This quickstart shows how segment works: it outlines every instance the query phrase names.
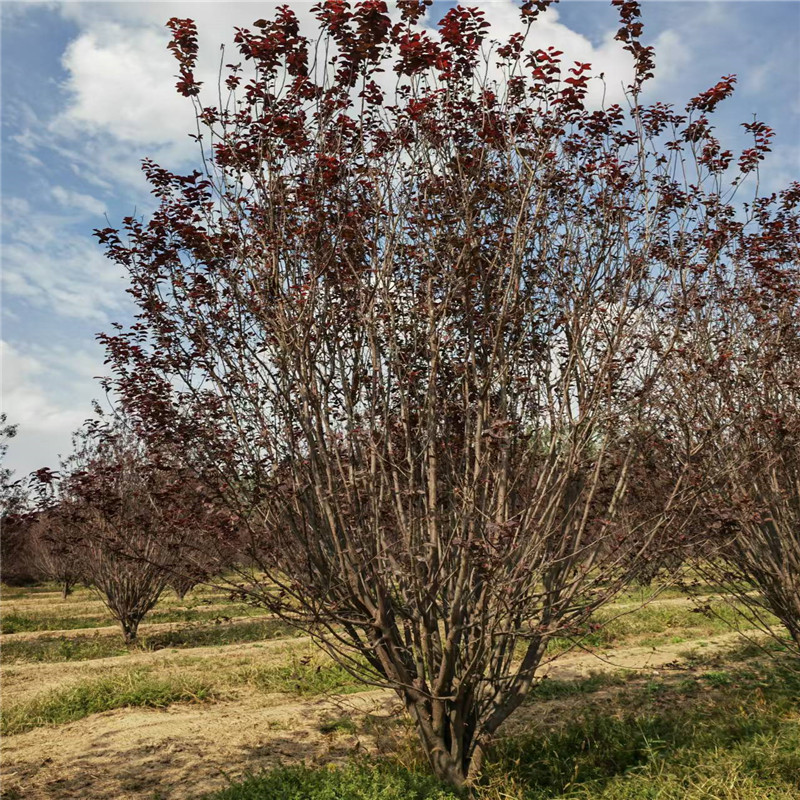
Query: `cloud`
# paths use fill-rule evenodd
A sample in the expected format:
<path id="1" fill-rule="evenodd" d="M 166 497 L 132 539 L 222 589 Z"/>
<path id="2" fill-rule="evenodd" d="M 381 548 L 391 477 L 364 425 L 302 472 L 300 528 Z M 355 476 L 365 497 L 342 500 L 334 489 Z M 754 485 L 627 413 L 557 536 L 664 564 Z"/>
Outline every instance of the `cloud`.
<path id="1" fill-rule="evenodd" d="M 76 350 L 65 345 L 52 347 L 20 346 L 0 340 L 0 357 L 2 361 L 2 406 L 10 424 L 19 425 L 18 435 L 10 442 L 5 464 L 15 472 L 18 478 L 42 466 L 56 467 L 56 453 L 69 454 L 72 433 L 92 414 L 89 398 L 101 395 L 93 376 L 100 371 L 101 356 L 84 349 Z"/>
<path id="2" fill-rule="evenodd" d="M 234 26 L 250 26 L 255 16 L 270 16 L 280 3 L 254 4 L 232 2 L 194 4 L 190 11 L 179 5 L 154 3 L 95 5 L 63 4 L 61 13 L 83 29 L 69 45 L 61 61 L 68 76 L 64 86 L 69 101 L 50 126 L 52 132 L 82 133 L 109 142 L 135 146 L 170 167 L 198 157 L 198 150 L 187 134 L 194 133 L 194 110 L 190 101 L 177 95 L 174 87 L 177 66 L 166 47 L 170 35 L 164 24 L 170 16 L 191 16 L 197 24 L 199 53 L 196 75 L 203 83 L 201 102 L 216 104 L 220 62 L 241 61 L 232 42 Z M 594 75 L 605 74 L 604 82 L 592 81 L 587 101 L 593 106 L 624 102 L 625 88 L 633 79 L 632 58 L 614 38 L 618 24 L 615 12 L 609 8 L 604 16 L 606 32 L 598 38 L 598 45 L 561 22 L 557 10 L 552 7 L 538 18 L 527 41 L 532 49 L 551 46 L 563 51 L 564 70 L 574 61 L 592 63 Z M 501 42 L 520 29 L 519 7 L 511 0 L 473 0 L 484 12 L 491 25 L 490 37 Z M 688 53 L 679 34 L 665 29 L 655 40 L 659 68 L 653 86 L 674 76 L 687 61 Z M 318 24 L 311 11 L 311 2 L 292 6 L 301 23 L 301 31 L 313 41 L 318 33 Z M 380 83 L 393 86 L 396 77 L 389 71 L 378 76 Z M 436 33 L 436 22 L 431 15 L 422 21 L 429 31 Z M 440 4 L 435 13 L 439 16 L 446 10 Z"/>
<path id="3" fill-rule="evenodd" d="M 85 194 L 65 188 L 61 186 L 53 186 L 50 193 L 54 200 L 60 205 L 69 210 L 83 212 L 92 215 L 103 215 L 106 210 L 106 204 L 91 195 Z"/>
<path id="4" fill-rule="evenodd" d="M 106 260 L 99 245 L 89 236 L 73 232 L 69 226 L 75 217 L 35 211 L 25 199 L 11 197 L 4 200 L 5 239 L 3 243 L 3 270 L 2 279 L 6 302 L 19 300 L 62 317 L 105 323 L 111 315 L 128 307 L 120 269 Z M 79 209 L 76 216 L 82 218 L 85 210 Z M 64 197 L 70 196 L 65 189 Z"/>
<path id="5" fill-rule="evenodd" d="M 65 126 L 76 131 L 108 132 L 118 141 L 145 145 L 160 144 L 185 139 L 192 129 L 194 116 L 192 106 L 175 93 L 172 76 L 176 71 L 173 59 L 166 49 L 167 36 L 150 28 L 125 28 L 115 23 L 97 24 L 70 43 L 61 61 L 69 76 L 64 86 L 69 98 L 66 110 L 52 121 L 51 129 L 63 130 Z"/>

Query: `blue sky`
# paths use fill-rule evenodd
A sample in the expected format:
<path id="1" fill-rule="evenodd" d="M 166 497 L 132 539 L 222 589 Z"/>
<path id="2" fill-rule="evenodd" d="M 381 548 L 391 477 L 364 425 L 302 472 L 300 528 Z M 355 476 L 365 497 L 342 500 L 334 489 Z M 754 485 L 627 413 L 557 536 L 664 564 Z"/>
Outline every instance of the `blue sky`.
<path id="1" fill-rule="evenodd" d="M 104 374 L 103 355 L 93 336 L 114 321 L 128 321 L 133 312 L 120 271 L 104 259 L 91 231 L 132 213 L 146 214 L 153 208 L 138 166 L 146 155 L 173 169 L 191 169 L 198 155 L 187 135 L 193 126 L 189 103 L 174 93 L 175 67 L 165 48 L 168 38 L 164 24 L 171 16 L 192 17 L 198 22 L 201 52 L 200 72 L 213 85 L 221 42 L 231 43 L 232 29 L 269 14 L 272 4 L 257 2 L 192 2 L 48 3 L 2 2 L 2 304 L 3 406 L 11 422 L 21 426 L 6 459 L 19 476 L 42 465 L 56 466 L 59 453 L 68 453 L 71 432 L 91 413 L 91 400 L 103 396 L 94 377 Z M 717 123 L 724 142 L 740 147 L 746 143 L 738 124 L 757 115 L 777 131 L 773 157 L 762 171 L 761 187 L 773 191 L 800 177 L 800 3 L 794 1 L 644 0 L 645 41 L 656 46 L 658 76 L 647 97 L 681 104 L 730 72 L 739 75 L 738 92 L 722 107 Z M 536 29 L 536 46 L 554 44 L 572 59 L 592 62 L 597 72 L 604 70 L 612 96 L 629 78 L 630 60 L 612 37 L 618 26 L 614 10 L 603 1 L 563 0 Z M 500 39 L 516 29 L 517 15 L 511 0 L 465 3 L 483 6 Z M 288 1 L 311 33 L 310 2 Z M 436 2 L 426 20 L 431 28 L 451 4 Z"/>

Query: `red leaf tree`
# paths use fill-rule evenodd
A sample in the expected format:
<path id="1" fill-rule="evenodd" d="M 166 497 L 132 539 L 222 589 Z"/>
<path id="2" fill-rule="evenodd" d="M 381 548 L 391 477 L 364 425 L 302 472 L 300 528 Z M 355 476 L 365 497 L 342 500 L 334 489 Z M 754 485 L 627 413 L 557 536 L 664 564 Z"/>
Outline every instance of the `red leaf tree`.
<path id="1" fill-rule="evenodd" d="M 707 557 L 698 564 L 700 571 L 728 595 L 737 599 L 755 625 L 781 637 L 781 631 L 770 624 L 771 611 L 790 633 L 796 649 L 800 651 L 800 271 L 800 184 L 795 183 L 784 192 L 754 201 L 736 223 L 737 232 L 731 247 L 736 254 L 716 274 L 694 306 L 694 324 L 685 334 L 678 368 L 663 393 L 671 402 L 673 419 L 682 421 L 680 434 L 694 454 L 695 482 L 704 490 L 695 525 Z M 714 431 L 711 441 L 704 433 Z"/>
<path id="2" fill-rule="evenodd" d="M 139 624 L 156 603 L 166 585 L 204 580 L 218 568 L 209 555 L 223 550 L 210 542 L 227 542 L 229 514 L 219 512 L 192 474 L 188 473 L 174 449 L 159 447 L 135 434 L 123 419 L 108 423 L 94 421 L 75 436 L 75 450 L 56 477 L 44 470 L 39 473 L 40 481 L 53 485 L 38 523 L 46 526 L 40 533 L 48 553 L 53 553 L 59 563 L 81 564 L 81 577 L 95 590 L 120 625 L 127 645 L 136 641 Z"/>
<path id="3" fill-rule="evenodd" d="M 127 269 L 140 314 L 134 327 L 103 336 L 114 372 L 111 382 L 142 430 L 181 447 L 203 481 L 235 512 L 246 531 L 247 568 L 239 569 L 238 591 L 298 624 L 362 678 L 393 688 L 407 706 L 436 774 L 458 786 L 476 779 L 488 742 L 528 693 L 551 637 L 573 632 L 637 573 L 647 552 L 686 507 L 690 461 L 658 394 L 697 295 L 728 245 L 734 215 L 722 185 L 730 160 L 713 137 L 708 116 L 733 87 L 733 78 L 693 101 L 685 115 L 659 103 L 643 107 L 638 98 L 653 69 L 653 50 L 642 44 L 638 3 L 616 1 L 623 22 L 618 36 L 634 59 L 630 115 L 620 107 L 586 109 L 589 65 L 563 66 L 558 50 L 526 48 L 526 34 L 548 2 L 523 3 L 521 30 L 493 51 L 481 11 L 459 7 L 446 12 L 437 37 L 415 26 L 427 3 L 403 1 L 401 22 L 392 23 L 381 0 L 350 4 L 328 0 L 315 8 L 322 35 L 316 45 L 303 36 L 290 8 L 235 34 L 243 63 L 228 66 L 222 106 L 203 106 L 194 76 L 197 37 L 191 20 L 170 20 L 180 71 L 178 90 L 195 102 L 204 157 L 200 170 L 179 176 L 148 161 L 144 169 L 161 206 L 148 223 L 128 217 L 124 230 L 97 231 L 111 258 Z M 629 483 L 653 455 L 676 466 L 676 476 L 642 513 L 633 514 Z"/>

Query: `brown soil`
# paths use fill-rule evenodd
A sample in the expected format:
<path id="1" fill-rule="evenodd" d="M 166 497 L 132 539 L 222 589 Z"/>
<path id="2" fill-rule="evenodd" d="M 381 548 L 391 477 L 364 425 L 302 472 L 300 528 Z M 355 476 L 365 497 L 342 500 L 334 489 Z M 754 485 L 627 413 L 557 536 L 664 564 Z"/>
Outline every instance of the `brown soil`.
<path id="1" fill-rule="evenodd" d="M 22 601 L 11 600 L 2 602 L 2 615 L 15 614 L 49 617 L 67 616 L 77 618 L 102 618 L 109 619 L 109 613 L 105 605 L 100 600 L 83 600 L 74 603 L 50 600 L 46 602 Z M 178 604 L 177 600 L 172 604 L 162 604 L 158 606 L 159 611 L 179 612 L 190 611 L 195 612 L 217 610 L 223 612 L 230 609 L 230 602 L 224 602 L 185 604 Z"/>
<path id="2" fill-rule="evenodd" d="M 20 640 L 27 640 L 50 637 L 71 638 L 99 635 L 99 636 L 120 634 L 120 628 L 117 624 L 100 627 L 52 630 L 32 631 L 25 631 L 17 633 L 8 633 L 0 635 L 0 647 L 3 641 Z M 210 626 L 214 624 L 213 620 L 180 621 L 157 623 L 142 623 L 138 630 L 139 636 L 145 636 L 149 634 L 189 627 Z M 274 619 L 274 615 L 269 614 L 227 618 L 227 623 L 254 622 Z"/>
<path id="3" fill-rule="evenodd" d="M 256 771 L 281 763 L 302 761 L 309 763 L 337 761 L 361 750 L 373 751 L 378 745 L 375 736 L 388 737 L 395 730 L 402 733 L 402 710 L 393 693 L 381 690 L 299 702 L 279 695 L 267 696 L 248 695 L 208 705 L 175 705 L 164 711 L 126 709 L 100 714 L 53 728 L 39 728 L 4 739 L 2 771 L 4 794 L 34 800 L 149 800 L 155 796 L 168 800 L 188 800 L 218 788 L 247 771 Z M 542 673 L 561 679 L 577 678 L 594 671 L 625 669 L 651 674 L 676 662 L 691 643 L 658 647 L 631 647 L 594 654 L 571 653 L 544 667 Z M 63 681 L 119 663 L 155 663 L 188 655 L 225 660 L 253 652 L 253 645 L 235 645 L 225 648 L 201 648 L 176 654 L 148 653 L 79 664 L 19 665 L 35 674 L 38 687 Z M 319 728 L 324 722 L 347 716 L 359 724 L 371 719 L 368 731 L 355 734 L 324 734 Z M 529 723 L 562 701 L 525 708 L 513 720 L 510 730 Z M 707 638 L 705 652 L 721 649 L 737 639 L 734 633 Z M 258 657 L 277 658 L 287 641 L 263 642 Z M 288 646 L 301 644 L 295 639 Z"/>

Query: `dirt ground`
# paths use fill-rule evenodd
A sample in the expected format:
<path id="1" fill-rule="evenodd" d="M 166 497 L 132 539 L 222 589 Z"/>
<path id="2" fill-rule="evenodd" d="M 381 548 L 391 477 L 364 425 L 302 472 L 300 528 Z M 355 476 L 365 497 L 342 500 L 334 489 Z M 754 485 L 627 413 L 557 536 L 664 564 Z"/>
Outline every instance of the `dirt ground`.
<path id="1" fill-rule="evenodd" d="M 97 714 L 69 724 L 33 730 L 5 738 L 1 774 L 4 797 L 46 800 L 188 800 L 222 787 L 243 774 L 287 762 L 319 763 L 343 760 L 355 753 L 386 748 L 387 737 L 406 735 L 401 705 L 391 692 L 380 690 L 300 701 L 283 695 L 246 694 L 204 705 L 176 704 L 165 710 L 124 709 Z M 296 640 L 192 649 L 174 653 L 146 653 L 74 663 L 9 665 L 3 669 L 3 689 L 15 699 L 94 675 L 101 675 L 118 665 L 181 666 L 188 652 L 193 659 L 214 659 L 215 666 L 256 655 L 260 664 L 286 657 L 287 648 L 301 648 L 309 643 Z M 632 670 L 648 675 L 674 666 L 692 642 L 657 647 L 630 647 L 593 654 L 573 651 L 541 670 L 552 678 L 571 679 L 599 671 Z M 554 714 L 565 701 L 558 700 L 525 707 L 509 722 L 509 730 L 535 723 L 538 716 Z M 323 733 L 321 725 L 347 716 L 357 724 L 358 733 Z M 721 649 L 736 639 L 735 632 L 705 639 L 704 652 Z"/>
<path id="2" fill-rule="evenodd" d="M 89 635 L 94 636 L 101 636 L 118 634 L 120 630 L 119 624 L 99 627 L 55 630 L 27 631 L 3 634 L 3 641 L 57 637 L 62 638 L 77 638 Z M 138 633 L 141 637 L 158 633 L 181 629 L 194 624 L 208 625 L 208 620 L 193 622 L 187 622 L 183 621 L 155 623 L 143 623 L 139 626 Z M 228 617 L 226 622 L 234 624 L 244 622 L 262 622 L 273 619 L 274 615 L 253 615 L 237 617 Z"/>

